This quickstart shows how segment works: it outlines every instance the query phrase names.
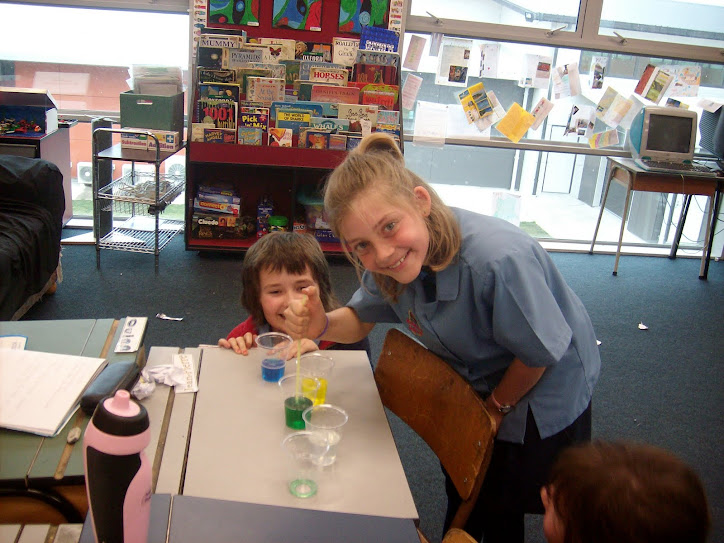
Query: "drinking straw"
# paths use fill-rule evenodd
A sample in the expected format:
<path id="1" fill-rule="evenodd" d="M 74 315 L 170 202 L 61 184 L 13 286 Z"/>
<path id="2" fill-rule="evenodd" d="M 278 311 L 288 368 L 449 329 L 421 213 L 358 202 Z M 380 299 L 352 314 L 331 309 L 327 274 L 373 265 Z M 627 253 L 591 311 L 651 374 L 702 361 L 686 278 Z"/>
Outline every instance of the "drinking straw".
<path id="1" fill-rule="evenodd" d="M 301 337 L 297 341 L 296 371 L 295 392 L 295 396 L 300 397 L 302 396 L 301 373 L 301 366 L 300 362 L 301 356 Z M 301 302 L 303 307 L 305 306 L 308 299 L 307 295 L 304 295 Z"/>

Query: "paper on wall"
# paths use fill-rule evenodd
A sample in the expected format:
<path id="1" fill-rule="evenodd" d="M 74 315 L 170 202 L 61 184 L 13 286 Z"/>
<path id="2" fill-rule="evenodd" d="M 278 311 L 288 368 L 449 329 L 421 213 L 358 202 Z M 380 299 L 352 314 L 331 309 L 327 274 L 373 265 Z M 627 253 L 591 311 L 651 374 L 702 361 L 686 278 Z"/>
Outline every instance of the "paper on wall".
<path id="1" fill-rule="evenodd" d="M 549 84 L 552 60 L 552 57 L 548 57 L 544 56 L 527 54 L 525 57 L 525 64 L 523 68 L 523 72 L 519 80 L 519 86 L 524 87 L 530 87 L 543 89 L 547 89 Z"/>
<path id="2" fill-rule="evenodd" d="M 430 56 L 438 57 L 443 38 L 443 33 L 431 33 L 431 41 L 429 55 Z"/>
<path id="3" fill-rule="evenodd" d="M 595 115 L 610 127 L 615 128 L 617 127 L 633 105 L 631 101 L 626 99 L 622 96 L 612 87 L 608 87 L 597 105 Z"/>
<path id="4" fill-rule="evenodd" d="M 467 78 L 468 64 L 473 43 L 472 40 L 468 40 L 453 38 L 445 38 L 442 43 L 435 83 L 439 85 L 458 86 L 467 87 Z"/>
<path id="5" fill-rule="evenodd" d="M 698 95 L 701 77 L 701 66 L 666 66 L 662 68 L 674 76 L 673 82 L 669 89 L 669 96 L 684 97 L 694 97 Z"/>
<path id="6" fill-rule="evenodd" d="M 401 100 L 403 109 L 407 109 L 410 110 L 414 108 L 416 98 L 423 80 L 422 78 L 413 74 L 408 74 L 405 81 L 402 91 L 402 100 Z"/>
<path id="7" fill-rule="evenodd" d="M 408 47 L 402 67 L 414 71 L 418 71 L 422 56 L 423 51 L 427 41 L 425 38 L 417 35 L 412 35 Z"/>
<path id="8" fill-rule="evenodd" d="M 497 130 L 514 143 L 517 143 L 525 134 L 535 121 L 535 117 L 524 109 L 517 103 L 514 102 L 506 114 L 496 126 Z"/>
<path id="9" fill-rule="evenodd" d="M 628 130 L 631 128 L 631 124 L 636 116 L 643 107 L 644 105 L 633 93 L 628 99 L 631 104 L 631 107 L 619 123 L 619 127 Z"/>
<path id="10" fill-rule="evenodd" d="M 577 63 L 571 63 L 558 67 L 552 71 L 552 76 L 554 88 L 554 96 L 556 99 L 575 96 L 579 95 L 581 91 L 580 82 L 580 77 Z"/>
<path id="11" fill-rule="evenodd" d="M 618 144 L 619 140 L 618 131 L 614 129 L 592 135 L 589 139 L 589 146 L 593 149 L 604 147 L 612 146 Z"/>
<path id="12" fill-rule="evenodd" d="M 721 103 L 708 99 L 701 99 L 697 102 L 697 106 L 711 113 L 715 113 L 722 105 Z"/>
<path id="13" fill-rule="evenodd" d="M 566 127 L 564 131 L 564 135 L 572 135 L 589 139 L 593 132 L 595 113 L 595 108 L 592 106 L 579 106 L 573 105 L 569 117 Z"/>
<path id="14" fill-rule="evenodd" d="M 444 104 L 440 104 L 422 101 L 418 101 L 416 109 L 414 130 L 413 137 L 413 143 L 418 144 L 442 147 L 444 146 L 447 129 L 448 106 Z"/>
<path id="15" fill-rule="evenodd" d="M 537 130 L 553 108 L 555 104 L 543 97 L 539 101 L 533 110 L 532 115 L 536 118 L 533 124 L 530 129 Z"/>
<path id="16" fill-rule="evenodd" d="M 589 72 L 590 78 L 589 83 L 591 89 L 602 89 L 608 60 L 607 57 L 594 56 L 592 60 Z"/>
<path id="17" fill-rule="evenodd" d="M 498 67 L 500 52 L 500 44 L 481 44 L 480 77 L 497 78 L 498 76 Z"/>

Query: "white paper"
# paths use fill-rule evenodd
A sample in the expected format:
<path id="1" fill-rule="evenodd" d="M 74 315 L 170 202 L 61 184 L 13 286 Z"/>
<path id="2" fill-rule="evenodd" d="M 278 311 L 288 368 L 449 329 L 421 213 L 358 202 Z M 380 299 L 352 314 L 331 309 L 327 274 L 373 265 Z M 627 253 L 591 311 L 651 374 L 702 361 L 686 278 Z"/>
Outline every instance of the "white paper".
<path id="1" fill-rule="evenodd" d="M 402 108 L 410 110 L 414 108 L 416 98 L 423 80 L 422 78 L 413 74 L 408 74 L 405 81 L 402 92 Z"/>
<path id="2" fill-rule="evenodd" d="M 417 102 L 413 140 L 414 144 L 430 145 L 442 147 L 444 144 L 447 130 L 448 106 L 444 104 L 440 104 L 421 101 Z"/>
<path id="3" fill-rule="evenodd" d="M 552 57 L 528 54 L 525 57 L 525 62 L 522 74 L 519 79 L 519 86 L 546 89 L 548 88 L 550 77 Z"/>
<path id="4" fill-rule="evenodd" d="M 589 73 L 589 84 L 591 89 L 602 89 L 608 60 L 607 57 L 594 56 L 592 60 Z"/>
<path id="5" fill-rule="evenodd" d="M 545 98 L 541 98 L 536 106 L 531 113 L 532 113 L 536 120 L 531 127 L 532 131 L 538 129 L 544 120 L 548 115 L 553 108 L 555 104 Z"/>
<path id="6" fill-rule="evenodd" d="M 480 73 L 480 77 L 497 78 L 498 76 L 498 66 L 500 54 L 500 44 L 483 44 L 480 46 L 481 50 Z"/>
<path id="7" fill-rule="evenodd" d="M 180 368 L 183 372 L 184 378 L 183 382 L 175 385 L 175 393 L 192 393 L 198 391 L 198 387 L 195 369 L 194 367 L 193 358 L 190 354 L 177 354 L 173 356 L 173 364 L 175 368 Z"/>
<path id="8" fill-rule="evenodd" d="M 495 117 L 494 123 L 496 123 L 500 120 L 506 115 L 506 111 L 504 107 L 500 103 L 497 97 L 493 91 L 487 91 L 488 100 L 493 109 L 493 114 Z"/>
<path id="9" fill-rule="evenodd" d="M 107 364 L 105 359 L 22 350 L 3 350 L 0 363 L 0 427 L 24 431 L 44 436 L 52 436 L 57 434 L 77 408 L 82 394 L 86 387 Z"/>
<path id="10" fill-rule="evenodd" d="M 583 137 L 587 140 L 592 136 L 595 116 L 595 108 L 592 106 L 578 106 L 574 105 L 571 110 L 567 125 L 564 131 L 564 135 L 574 135 L 579 137 Z"/>
<path id="11" fill-rule="evenodd" d="M 452 38 L 447 38 L 443 40 L 436 77 L 436 84 L 443 85 L 467 87 L 467 73 L 470 55 L 473 43 L 472 40 L 467 40 Z"/>
<path id="12" fill-rule="evenodd" d="M 631 103 L 631 107 L 626 114 L 621 120 L 618 126 L 628 131 L 631 127 L 631 124 L 638 113 L 644 106 L 642 102 L 638 100 L 634 94 L 631 94 L 628 99 Z"/>
<path id="13" fill-rule="evenodd" d="M 0 349 L 8 349 L 23 350 L 27 342 L 27 336 L 14 336 L 8 335 L 6 336 L 0 336 Z"/>
<path id="14" fill-rule="evenodd" d="M 697 106 L 711 113 L 715 113 L 722 105 L 721 103 L 713 101 L 709 99 L 703 99 L 703 98 L 698 101 Z"/>
<path id="15" fill-rule="evenodd" d="M 119 353 L 124 352 L 128 353 L 138 351 L 143 338 L 147 322 L 147 317 L 126 317 L 119 339 L 113 352 Z"/>
<path id="16" fill-rule="evenodd" d="M 434 56 L 434 57 L 438 56 L 441 45 L 443 38 L 443 33 L 432 33 L 431 36 L 431 42 L 430 47 L 429 56 Z"/>
<path id="17" fill-rule="evenodd" d="M 665 66 L 663 68 L 674 76 L 674 80 L 669 89 L 669 96 L 684 97 L 694 97 L 698 95 L 701 78 L 701 66 L 691 65 L 693 66 Z"/>
<path id="18" fill-rule="evenodd" d="M 557 99 L 567 97 L 578 96 L 581 92 L 580 81 L 580 77 L 577 63 L 571 63 L 558 67 L 552 71 L 552 76 L 554 88 L 554 97 Z"/>
<path id="19" fill-rule="evenodd" d="M 408 48 L 402 67 L 414 71 L 418 71 L 419 65 L 422 57 L 422 53 L 427 40 L 420 36 L 412 34 Z"/>

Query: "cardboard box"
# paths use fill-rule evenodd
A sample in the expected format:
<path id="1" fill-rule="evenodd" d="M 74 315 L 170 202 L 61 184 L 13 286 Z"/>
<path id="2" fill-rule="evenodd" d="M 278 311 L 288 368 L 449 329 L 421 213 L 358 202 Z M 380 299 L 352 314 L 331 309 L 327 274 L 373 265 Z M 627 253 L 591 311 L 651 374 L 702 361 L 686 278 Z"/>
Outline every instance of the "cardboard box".
<path id="1" fill-rule="evenodd" d="M 23 133 L 48 134 L 58 130 L 58 117 L 57 106 L 53 97 L 47 90 L 41 89 L 6 87 L 0 87 L 0 118 L 3 128 L 0 133 L 14 131 L 19 134 Z"/>
<path id="2" fill-rule="evenodd" d="M 121 134 L 121 148 L 132 148 L 146 150 L 155 150 L 156 145 L 156 141 L 145 133 L 125 133 Z M 159 146 L 162 151 L 177 151 L 180 147 L 180 136 L 179 132 L 173 132 L 157 130 L 153 130 L 142 128 L 138 129 L 151 133 L 158 138 Z M 136 129 L 134 126 L 131 130 Z"/>
<path id="3" fill-rule="evenodd" d="M 120 93 L 120 123 L 122 127 L 144 128 L 167 131 L 183 134 L 184 126 L 184 93 L 168 96 L 163 96 L 140 94 L 136 94 L 131 91 Z"/>

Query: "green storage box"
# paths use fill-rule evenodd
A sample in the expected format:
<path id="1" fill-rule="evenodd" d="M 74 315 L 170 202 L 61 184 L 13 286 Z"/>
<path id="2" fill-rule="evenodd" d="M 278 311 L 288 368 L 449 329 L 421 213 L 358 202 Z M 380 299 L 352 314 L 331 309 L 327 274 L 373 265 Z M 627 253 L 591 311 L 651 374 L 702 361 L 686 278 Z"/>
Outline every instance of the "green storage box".
<path id="1" fill-rule="evenodd" d="M 178 132 L 183 138 L 184 122 L 184 93 L 167 96 L 161 96 L 141 94 L 136 94 L 131 91 L 127 91 L 120 94 L 120 122 L 122 128 L 144 128 Z"/>

